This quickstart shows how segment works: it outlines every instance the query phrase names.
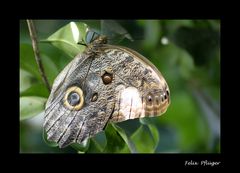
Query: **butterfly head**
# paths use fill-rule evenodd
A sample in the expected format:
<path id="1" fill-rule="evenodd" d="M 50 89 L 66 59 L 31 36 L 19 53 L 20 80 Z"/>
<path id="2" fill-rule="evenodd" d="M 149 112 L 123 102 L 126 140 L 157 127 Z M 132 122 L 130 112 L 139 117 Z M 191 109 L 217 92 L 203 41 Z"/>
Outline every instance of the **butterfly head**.
<path id="1" fill-rule="evenodd" d="M 95 37 L 97 38 L 93 40 L 92 43 L 93 44 L 107 44 L 108 41 L 107 36 L 101 35 L 97 37 Z"/>

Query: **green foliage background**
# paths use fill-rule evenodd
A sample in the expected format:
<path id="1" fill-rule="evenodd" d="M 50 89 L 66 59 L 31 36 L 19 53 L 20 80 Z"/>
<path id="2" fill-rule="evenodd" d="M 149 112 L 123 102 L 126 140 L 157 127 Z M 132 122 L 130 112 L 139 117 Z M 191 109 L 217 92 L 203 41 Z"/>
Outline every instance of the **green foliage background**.
<path id="1" fill-rule="evenodd" d="M 115 124 L 109 124 L 104 132 L 100 133 L 82 145 L 74 144 L 64 149 L 60 149 L 54 144 L 46 140 L 42 127 L 44 106 L 49 94 L 41 79 L 35 60 L 27 26 L 26 21 L 22 20 L 20 24 L 20 141 L 20 153 L 44 153 L 49 152 L 72 153 L 184 153 L 220 153 L 220 20 L 140 20 L 118 21 L 132 36 L 136 40 L 132 42 L 126 39 L 116 44 L 132 48 L 146 57 L 159 69 L 167 81 L 170 88 L 171 96 L 171 104 L 165 114 L 159 117 L 130 120 Z M 41 56 L 46 73 L 51 85 L 57 75 L 71 60 L 77 53 L 83 51 L 84 47 L 77 45 L 73 35 L 71 25 L 69 20 L 34 20 L 37 29 Z M 79 38 L 84 38 L 85 27 L 81 22 L 85 23 L 97 31 L 101 31 L 100 20 L 74 20 L 80 34 Z"/>

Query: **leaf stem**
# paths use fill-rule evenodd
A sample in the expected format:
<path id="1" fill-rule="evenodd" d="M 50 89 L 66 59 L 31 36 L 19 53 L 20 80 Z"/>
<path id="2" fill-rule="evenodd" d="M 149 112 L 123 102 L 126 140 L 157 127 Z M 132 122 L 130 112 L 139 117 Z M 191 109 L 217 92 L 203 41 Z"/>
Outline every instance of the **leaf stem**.
<path id="1" fill-rule="evenodd" d="M 51 87 L 50 86 L 47 78 L 44 71 L 43 65 L 41 60 L 39 51 L 37 43 L 37 38 L 36 29 L 34 25 L 33 20 L 27 20 L 28 27 L 30 35 L 32 42 L 33 49 L 35 57 L 41 77 L 49 92 L 51 91 Z"/>

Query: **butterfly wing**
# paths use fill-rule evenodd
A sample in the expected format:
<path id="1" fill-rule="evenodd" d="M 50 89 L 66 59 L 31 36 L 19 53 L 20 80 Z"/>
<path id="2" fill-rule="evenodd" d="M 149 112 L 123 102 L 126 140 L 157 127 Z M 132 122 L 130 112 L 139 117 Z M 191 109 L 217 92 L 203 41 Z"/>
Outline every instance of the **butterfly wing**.
<path id="1" fill-rule="evenodd" d="M 58 143 L 61 148 L 66 146 L 74 142 L 80 143 L 99 132 L 104 128 L 114 108 L 113 83 L 108 84 L 104 84 L 101 76 L 104 72 L 105 68 L 109 68 L 109 61 L 103 56 L 95 57 L 97 56 L 90 56 L 84 53 L 74 58 L 74 60 L 67 66 L 63 70 L 54 81 L 53 87 L 45 108 L 45 116 L 44 127 L 47 133 L 48 139 Z M 68 89 L 75 86 L 82 91 L 83 106 L 78 110 L 69 108 L 65 102 L 69 100 L 65 99 Z"/>
<path id="2" fill-rule="evenodd" d="M 167 109 L 170 103 L 170 93 L 169 88 L 165 80 L 162 75 L 154 65 L 144 57 L 138 53 L 128 48 L 117 46 L 107 45 L 105 51 L 108 57 L 111 57 L 112 63 L 113 72 L 115 75 L 116 85 L 115 92 L 116 98 L 116 102 L 114 108 L 114 112 L 110 120 L 112 122 L 118 122 L 136 118 L 144 117 L 149 116 L 157 116 L 163 114 Z"/>
<path id="3" fill-rule="evenodd" d="M 126 120 L 148 116 L 155 116 L 160 115 L 166 111 L 170 101 L 170 94 L 168 86 L 165 80 L 155 66 L 140 54 L 130 49 L 118 46 L 107 45 L 103 44 L 96 47 L 87 53 L 85 52 L 79 55 L 67 66 L 64 69 L 55 80 L 53 86 L 52 90 L 46 105 L 44 126 L 49 140 L 57 142 L 60 147 L 64 147 L 74 142 L 81 143 L 86 139 L 93 136 L 104 129 L 108 122 L 118 122 Z"/>

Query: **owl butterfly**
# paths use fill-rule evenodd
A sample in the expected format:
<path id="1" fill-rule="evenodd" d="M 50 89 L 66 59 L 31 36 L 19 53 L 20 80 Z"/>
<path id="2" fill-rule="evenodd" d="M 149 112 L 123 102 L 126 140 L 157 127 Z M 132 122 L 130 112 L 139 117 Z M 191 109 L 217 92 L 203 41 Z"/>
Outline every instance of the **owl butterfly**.
<path id="1" fill-rule="evenodd" d="M 48 140 L 57 142 L 61 149 L 72 143 L 81 143 L 88 138 L 93 136 L 104 129 L 108 122 L 119 122 L 136 118 L 157 116 L 163 114 L 167 109 L 170 103 L 170 92 L 167 83 L 155 66 L 144 57 L 135 51 L 125 47 L 120 46 L 108 45 L 106 36 L 98 36 L 87 46 L 84 52 L 76 56 L 63 70 L 57 77 L 54 82 L 50 95 L 46 104 L 45 112 L 44 125 Z"/>

